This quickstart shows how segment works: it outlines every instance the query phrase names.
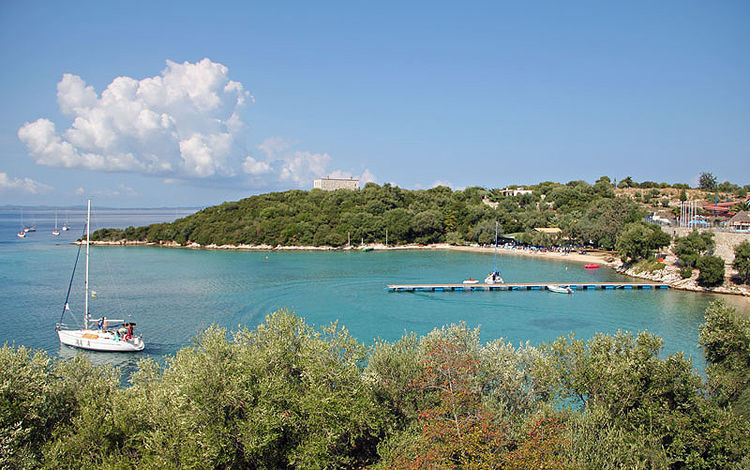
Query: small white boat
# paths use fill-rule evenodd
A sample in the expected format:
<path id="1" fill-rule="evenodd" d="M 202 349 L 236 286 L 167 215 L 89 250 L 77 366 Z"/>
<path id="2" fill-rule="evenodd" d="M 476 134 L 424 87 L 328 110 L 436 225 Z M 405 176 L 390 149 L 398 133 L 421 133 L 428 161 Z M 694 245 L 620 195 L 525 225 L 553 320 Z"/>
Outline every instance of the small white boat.
<path id="1" fill-rule="evenodd" d="M 463 281 L 463 284 L 478 284 L 479 282 L 478 280 L 471 278 L 468 279 Z"/>
<path id="2" fill-rule="evenodd" d="M 53 237 L 54 236 L 58 236 L 60 235 L 60 231 L 58 230 L 57 217 L 57 209 L 55 212 L 55 228 L 52 232 Z"/>
<path id="3" fill-rule="evenodd" d="M 104 317 L 96 319 L 90 318 L 88 305 L 89 301 L 89 274 L 90 202 L 88 201 L 85 243 L 86 250 L 85 267 L 85 300 L 82 326 L 78 328 L 71 327 L 61 323 L 56 324 L 56 331 L 61 343 L 76 348 L 107 352 L 136 352 L 144 349 L 145 344 L 141 336 L 134 333 L 135 322 L 120 320 L 111 320 Z M 70 295 L 71 280 L 60 321 L 66 312 L 70 310 L 68 302 Z M 75 266 L 73 273 L 75 276 Z M 92 296 L 96 295 L 92 291 Z"/>
<path id="4" fill-rule="evenodd" d="M 25 238 L 26 234 L 26 230 L 24 229 L 23 222 L 23 210 L 21 209 L 20 217 L 21 229 L 17 234 L 17 237 L 20 238 Z"/>
<path id="5" fill-rule="evenodd" d="M 66 213 L 66 220 L 64 224 L 62 225 L 61 230 L 64 231 L 68 231 L 70 228 L 68 224 L 68 219 L 67 210 Z"/>
<path id="6" fill-rule="evenodd" d="M 566 294 L 571 294 L 573 293 L 573 289 L 567 286 L 565 287 L 557 285 L 547 285 L 547 290 L 548 290 L 555 293 Z"/>
<path id="7" fill-rule="evenodd" d="M 498 233 L 498 224 L 496 220 L 495 248 L 494 246 L 494 270 L 487 275 L 484 282 L 486 284 L 492 285 L 493 284 L 503 284 L 504 282 L 500 272 L 497 267 L 497 255 Z"/>

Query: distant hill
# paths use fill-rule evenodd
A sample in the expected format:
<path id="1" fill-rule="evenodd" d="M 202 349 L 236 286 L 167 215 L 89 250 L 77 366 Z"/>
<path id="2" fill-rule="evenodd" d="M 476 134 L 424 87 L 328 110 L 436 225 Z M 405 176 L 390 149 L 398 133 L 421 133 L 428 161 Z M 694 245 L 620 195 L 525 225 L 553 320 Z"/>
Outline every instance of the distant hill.
<path id="1" fill-rule="evenodd" d="M 386 230 L 389 244 L 428 243 L 492 243 L 496 221 L 500 223 L 500 233 L 521 233 L 517 241 L 538 245 L 582 243 L 611 250 L 624 224 L 640 220 L 657 208 L 672 208 L 677 205 L 684 188 L 663 187 L 637 188 L 615 188 L 609 178 L 603 177 L 592 185 L 582 181 L 572 181 L 565 184 L 546 182 L 527 187 L 532 193 L 505 197 L 501 190 L 472 187 L 455 191 L 443 185 L 427 190 L 407 190 L 387 184 L 381 186 L 370 182 L 360 191 L 293 190 L 259 195 L 206 208 L 174 222 L 120 229 L 101 229 L 92 234 L 92 240 L 127 240 L 157 243 L 175 242 L 179 244 L 222 245 L 343 246 L 349 239 L 353 243 L 385 243 Z M 558 227 L 563 231 L 557 236 L 535 232 L 538 227 Z M 688 190 L 691 198 L 699 196 L 698 190 Z"/>

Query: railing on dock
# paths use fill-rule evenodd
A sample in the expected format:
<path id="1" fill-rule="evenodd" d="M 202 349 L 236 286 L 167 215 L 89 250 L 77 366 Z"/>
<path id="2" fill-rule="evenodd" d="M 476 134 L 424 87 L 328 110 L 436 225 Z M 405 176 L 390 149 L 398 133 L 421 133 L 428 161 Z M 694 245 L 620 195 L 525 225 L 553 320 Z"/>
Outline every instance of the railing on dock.
<path id="1" fill-rule="evenodd" d="M 669 289 L 669 285 L 661 283 L 506 283 L 504 284 L 400 284 L 388 285 L 387 287 L 390 292 L 446 292 L 455 291 L 464 292 L 487 291 L 515 291 L 538 290 L 547 290 L 549 286 L 555 286 L 564 288 L 569 287 L 574 290 L 590 290 L 601 289 L 605 290 L 624 289 L 639 289 L 643 290 L 654 289 Z"/>

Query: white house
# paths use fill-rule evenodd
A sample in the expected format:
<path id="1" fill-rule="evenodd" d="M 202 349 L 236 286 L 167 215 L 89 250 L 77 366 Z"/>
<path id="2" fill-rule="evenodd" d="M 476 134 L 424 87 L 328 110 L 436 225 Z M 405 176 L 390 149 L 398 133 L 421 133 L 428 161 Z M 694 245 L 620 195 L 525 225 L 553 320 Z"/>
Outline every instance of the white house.
<path id="1" fill-rule="evenodd" d="M 526 194 L 531 194 L 534 192 L 531 190 L 526 189 L 523 187 L 520 187 L 513 189 L 506 188 L 500 191 L 505 196 L 516 196 Z"/>

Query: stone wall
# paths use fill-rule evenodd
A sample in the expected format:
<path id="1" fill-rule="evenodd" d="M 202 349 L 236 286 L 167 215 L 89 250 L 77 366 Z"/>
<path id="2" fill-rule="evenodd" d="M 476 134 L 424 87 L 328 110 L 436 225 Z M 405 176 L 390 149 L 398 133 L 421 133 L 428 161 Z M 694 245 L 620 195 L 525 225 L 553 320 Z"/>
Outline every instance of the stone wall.
<path id="1" fill-rule="evenodd" d="M 725 262 L 728 272 L 734 259 L 734 247 L 738 245 L 745 240 L 750 240 L 750 233 L 743 233 L 723 231 L 715 229 L 708 228 L 704 229 L 696 229 L 701 232 L 706 231 L 714 232 L 714 239 L 716 243 L 714 254 L 722 258 Z M 694 229 L 685 227 L 662 227 L 665 232 L 673 236 L 685 237 Z"/>

